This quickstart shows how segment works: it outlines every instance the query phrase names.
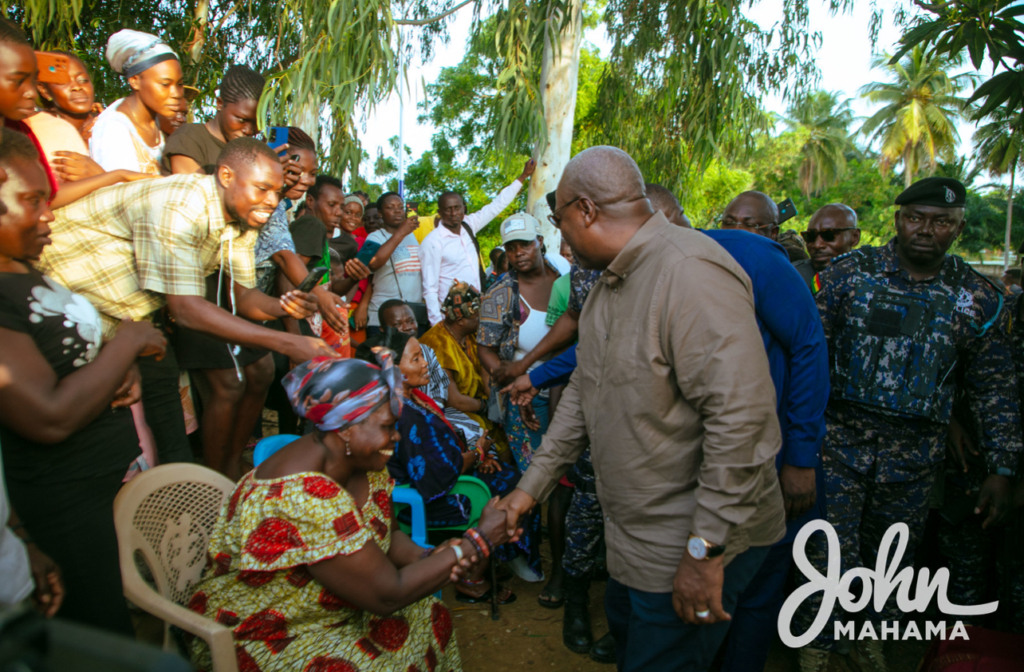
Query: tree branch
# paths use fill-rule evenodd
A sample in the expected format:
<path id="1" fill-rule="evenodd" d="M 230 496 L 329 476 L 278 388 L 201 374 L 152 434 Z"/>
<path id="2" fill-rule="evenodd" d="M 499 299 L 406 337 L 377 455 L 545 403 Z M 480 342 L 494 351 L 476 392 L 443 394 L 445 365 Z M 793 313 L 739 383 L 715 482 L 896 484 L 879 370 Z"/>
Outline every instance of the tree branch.
<path id="1" fill-rule="evenodd" d="M 476 0 L 465 0 L 449 10 L 434 17 L 420 20 L 395 19 L 394 23 L 398 25 L 422 26 L 439 21 L 447 17 L 463 7 L 475 1 Z"/>

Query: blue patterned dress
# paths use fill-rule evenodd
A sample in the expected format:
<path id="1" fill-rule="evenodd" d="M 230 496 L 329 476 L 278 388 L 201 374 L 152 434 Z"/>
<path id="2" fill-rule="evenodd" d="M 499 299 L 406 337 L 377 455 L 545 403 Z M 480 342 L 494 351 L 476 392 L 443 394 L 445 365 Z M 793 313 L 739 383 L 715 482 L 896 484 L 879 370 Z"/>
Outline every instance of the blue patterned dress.
<path id="1" fill-rule="evenodd" d="M 434 403 L 417 389 L 403 406 L 398 426 L 402 438 L 395 444 L 395 452 L 388 464 L 388 469 L 397 484 L 410 484 L 424 499 L 428 527 L 445 527 L 465 524 L 469 520 L 471 504 L 467 496 L 450 493 L 462 472 L 463 460 L 462 453 L 468 449 Z M 510 561 L 520 552 L 525 556 L 531 568 L 540 574 L 540 514 L 536 511 L 524 520 L 524 535 L 517 543 L 500 546 L 496 554 L 501 561 Z M 518 483 L 521 475 L 514 466 L 503 464 L 502 470 L 488 474 L 475 470 L 467 474 L 482 480 L 494 495 L 504 496 L 512 491 Z M 398 519 L 408 521 L 407 517 L 400 515 Z"/>

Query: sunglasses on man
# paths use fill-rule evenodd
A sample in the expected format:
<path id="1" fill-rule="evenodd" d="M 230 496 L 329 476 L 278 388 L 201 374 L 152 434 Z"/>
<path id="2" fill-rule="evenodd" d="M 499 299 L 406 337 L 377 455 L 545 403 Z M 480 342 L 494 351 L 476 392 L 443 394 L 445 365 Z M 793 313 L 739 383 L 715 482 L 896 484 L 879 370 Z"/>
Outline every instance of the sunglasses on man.
<path id="1" fill-rule="evenodd" d="M 835 241 L 837 235 L 842 232 L 856 229 L 858 227 L 846 227 L 838 229 L 831 229 L 820 231 L 809 230 L 801 232 L 801 236 L 807 244 L 813 244 L 819 236 L 826 242 L 830 243 Z"/>

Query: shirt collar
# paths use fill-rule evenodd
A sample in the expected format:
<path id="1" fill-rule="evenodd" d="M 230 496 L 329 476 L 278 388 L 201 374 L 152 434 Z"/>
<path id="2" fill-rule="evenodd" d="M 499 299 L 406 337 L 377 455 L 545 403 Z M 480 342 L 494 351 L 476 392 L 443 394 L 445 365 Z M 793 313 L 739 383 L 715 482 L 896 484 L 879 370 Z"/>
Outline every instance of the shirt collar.
<path id="1" fill-rule="evenodd" d="M 888 243 L 880 248 L 880 253 L 878 258 L 879 270 L 886 273 L 899 273 L 912 282 L 929 282 L 941 277 L 955 264 L 951 255 L 947 254 L 944 256 L 942 268 L 939 273 L 929 279 L 918 281 L 912 279 L 909 273 L 900 264 L 899 258 L 895 248 L 896 244 L 896 237 L 894 236 Z"/>
<path id="2" fill-rule="evenodd" d="M 672 226 L 659 210 L 642 225 L 602 274 L 602 280 L 610 286 L 615 287 L 622 283 L 635 268 L 642 253 L 649 242 L 668 227 Z"/>
<path id="3" fill-rule="evenodd" d="M 438 232 L 439 235 L 452 238 L 461 238 L 464 232 L 464 228 L 460 226 L 459 230 L 457 232 L 453 232 L 450 230 L 443 224 L 439 222 L 435 228 L 434 231 Z"/>
<path id="4" fill-rule="evenodd" d="M 206 192 L 206 206 L 210 232 L 219 232 L 219 240 L 223 242 L 243 236 L 242 225 L 232 222 L 227 222 L 224 215 L 224 208 L 223 199 L 217 189 L 216 176 L 205 176 L 200 180 L 200 185 Z"/>

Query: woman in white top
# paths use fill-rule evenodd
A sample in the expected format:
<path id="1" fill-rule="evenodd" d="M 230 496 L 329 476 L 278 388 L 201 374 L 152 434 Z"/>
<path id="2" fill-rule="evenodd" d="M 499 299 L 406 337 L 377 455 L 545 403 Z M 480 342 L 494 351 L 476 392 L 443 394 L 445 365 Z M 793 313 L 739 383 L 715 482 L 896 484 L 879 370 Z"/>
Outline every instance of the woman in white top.
<path id="1" fill-rule="evenodd" d="M 179 61 L 171 48 L 152 35 L 128 29 L 113 34 L 108 41 L 106 51 L 107 60 L 113 69 L 126 77 L 133 93 L 109 106 L 95 121 L 90 142 L 90 155 L 105 170 L 125 169 L 156 175 L 160 174 L 160 162 L 166 137 L 159 127 L 159 116 L 173 117 L 184 100 L 183 75 Z"/>

